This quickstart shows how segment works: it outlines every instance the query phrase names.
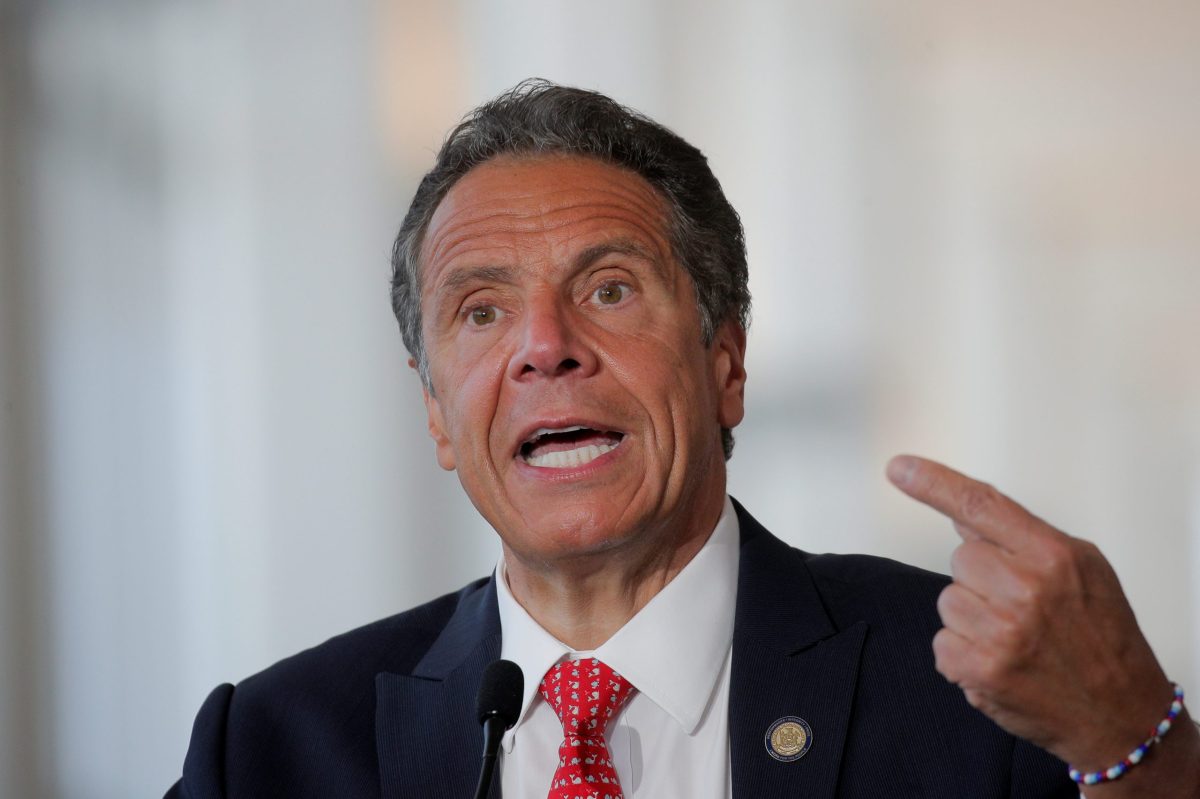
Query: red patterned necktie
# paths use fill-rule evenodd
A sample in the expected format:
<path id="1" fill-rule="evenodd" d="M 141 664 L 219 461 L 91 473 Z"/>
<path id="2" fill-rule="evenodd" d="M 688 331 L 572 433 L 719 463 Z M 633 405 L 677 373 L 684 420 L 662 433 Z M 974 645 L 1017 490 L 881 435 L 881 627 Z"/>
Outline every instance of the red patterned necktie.
<path id="1" fill-rule="evenodd" d="M 564 727 L 564 739 L 559 748 L 559 764 L 553 776 L 548 799 L 624 799 L 610 751 L 604 736 L 609 721 L 635 691 L 625 679 L 596 658 L 560 662 L 548 671 L 540 685 L 540 693 L 555 711 Z"/>

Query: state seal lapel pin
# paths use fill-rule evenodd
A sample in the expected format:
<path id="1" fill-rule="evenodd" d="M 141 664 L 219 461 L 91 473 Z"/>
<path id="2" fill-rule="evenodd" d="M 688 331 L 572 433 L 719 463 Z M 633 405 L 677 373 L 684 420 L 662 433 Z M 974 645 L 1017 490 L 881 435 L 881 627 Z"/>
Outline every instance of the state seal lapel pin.
<path id="1" fill-rule="evenodd" d="M 768 729 L 764 738 L 765 747 L 769 755 L 780 762 L 792 762 L 804 756 L 811 748 L 813 736 L 810 726 L 804 719 L 796 716 L 787 716 L 776 720 Z"/>

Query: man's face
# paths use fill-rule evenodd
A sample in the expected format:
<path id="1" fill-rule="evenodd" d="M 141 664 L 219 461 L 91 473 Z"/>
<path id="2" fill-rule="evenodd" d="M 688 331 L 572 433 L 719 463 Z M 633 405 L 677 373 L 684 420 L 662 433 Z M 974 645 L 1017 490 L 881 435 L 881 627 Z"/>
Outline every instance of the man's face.
<path id="1" fill-rule="evenodd" d="M 422 314 L 433 391 L 426 394 L 430 430 L 442 468 L 455 469 L 474 505 L 500 533 L 507 551 L 531 566 L 548 567 L 562 559 L 592 555 L 624 546 L 654 546 L 709 532 L 690 529 L 724 500 L 725 472 L 719 427 L 734 427 L 742 418 L 744 332 L 734 322 L 721 325 L 711 346 L 704 347 L 692 280 L 670 252 L 664 200 L 639 175 L 592 159 L 548 156 L 494 159 L 471 170 L 447 194 L 433 216 L 423 243 Z"/>

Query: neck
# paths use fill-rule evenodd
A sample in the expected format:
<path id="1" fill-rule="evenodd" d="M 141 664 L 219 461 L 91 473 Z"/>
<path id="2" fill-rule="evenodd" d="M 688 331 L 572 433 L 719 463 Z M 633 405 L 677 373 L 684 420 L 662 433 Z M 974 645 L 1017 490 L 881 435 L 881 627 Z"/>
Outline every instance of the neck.
<path id="1" fill-rule="evenodd" d="M 593 650 L 609 639 L 677 575 L 702 548 L 719 520 L 724 503 L 723 491 L 691 511 L 687 526 L 676 532 L 657 535 L 648 530 L 622 549 L 587 555 L 551 564 L 527 562 L 505 545 L 504 554 L 509 587 L 514 597 L 538 624 L 559 640 L 576 650 Z"/>

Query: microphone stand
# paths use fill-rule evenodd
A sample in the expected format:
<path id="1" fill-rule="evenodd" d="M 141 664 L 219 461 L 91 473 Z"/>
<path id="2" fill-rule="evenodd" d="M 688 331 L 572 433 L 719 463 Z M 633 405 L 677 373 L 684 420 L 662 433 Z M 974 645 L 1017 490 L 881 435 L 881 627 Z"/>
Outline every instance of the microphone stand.
<path id="1" fill-rule="evenodd" d="M 487 799 L 491 782 L 498 757 L 498 751 L 506 728 L 504 720 L 495 714 L 483 721 L 484 744 L 481 771 L 479 781 L 475 794 L 475 799 Z"/>

